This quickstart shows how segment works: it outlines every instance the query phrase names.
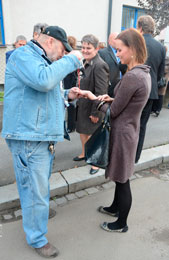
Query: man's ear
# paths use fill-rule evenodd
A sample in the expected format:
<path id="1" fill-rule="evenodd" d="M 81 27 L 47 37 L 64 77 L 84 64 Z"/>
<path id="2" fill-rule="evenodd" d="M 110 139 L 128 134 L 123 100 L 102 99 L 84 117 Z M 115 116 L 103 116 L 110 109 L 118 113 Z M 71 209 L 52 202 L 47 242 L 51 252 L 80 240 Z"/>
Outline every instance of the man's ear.
<path id="1" fill-rule="evenodd" d="M 137 27 L 137 29 L 142 35 L 143 33 L 142 27 Z"/>
<path id="2" fill-rule="evenodd" d="M 48 47 L 51 48 L 54 40 L 52 37 L 49 37 L 47 40 Z"/>

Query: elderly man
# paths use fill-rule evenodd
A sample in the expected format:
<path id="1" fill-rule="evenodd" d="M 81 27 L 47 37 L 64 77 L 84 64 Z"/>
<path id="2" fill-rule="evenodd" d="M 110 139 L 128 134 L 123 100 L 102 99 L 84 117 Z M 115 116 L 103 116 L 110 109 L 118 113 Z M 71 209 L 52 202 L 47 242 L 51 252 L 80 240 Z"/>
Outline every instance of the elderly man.
<path id="1" fill-rule="evenodd" d="M 98 52 L 101 58 L 108 64 L 109 68 L 110 83 L 109 84 L 108 94 L 112 97 L 113 97 L 114 89 L 116 85 L 120 79 L 119 61 L 119 59 L 116 55 L 116 43 L 115 38 L 117 37 L 118 33 L 114 32 L 109 35 L 108 44 L 109 44 L 108 47 L 101 49 Z"/>
<path id="2" fill-rule="evenodd" d="M 157 83 L 164 74 L 165 64 L 165 49 L 163 45 L 159 42 L 153 38 L 153 35 L 155 27 L 155 23 L 152 17 L 148 15 L 144 16 L 140 16 L 137 22 L 137 27 L 138 31 L 142 34 L 145 40 L 148 54 L 148 58 L 146 62 L 146 64 L 150 66 L 151 67 L 150 72 L 152 84 L 151 92 L 147 103 L 144 108 L 142 112 L 140 124 L 140 132 L 138 145 L 136 155 L 136 163 L 137 163 L 140 157 L 144 141 L 146 129 L 146 126 L 152 109 L 153 101 L 154 100 L 158 99 L 158 85 Z"/>
<path id="3" fill-rule="evenodd" d="M 36 40 L 37 40 L 40 34 L 41 33 L 42 33 L 45 28 L 48 27 L 48 24 L 44 23 L 38 23 L 34 25 L 33 32 L 33 39 Z"/>
<path id="4" fill-rule="evenodd" d="M 16 49 L 22 46 L 26 45 L 27 41 L 26 37 L 22 35 L 20 35 L 16 37 L 16 40 L 14 44 L 15 49 L 14 49 L 10 51 L 6 52 L 6 63 L 7 63 L 10 56 L 15 50 Z"/>
<path id="5" fill-rule="evenodd" d="M 6 71 L 3 124 L 2 135 L 5 139 L 12 153 L 17 185 L 21 203 L 23 220 L 23 227 L 26 234 L 26 239 L 29 245 L 36 249 L 37 253 L 44 257 L 54 257 L 58 255 L 58 250 L 50 244 L 45 236 L 47 229 L 49 209 L 49 200 L 50 194 L 49 183 L 54 155 L 54 144 L 59 141 L 63 141 L 64 131 L 64 98 L 75 99 L 76 95 L 72 89 L 63 91 L 60 86 L 60 81 L 68 74 L 80 67 L 81 52 L 77 51 L 73 51 L 67 41 L 67 37 L 65 31 L 61 28 L 57 26 L 49 26 L 40 35 L 36 41 L 30 41 L 22 48 L 18 48 L 11 57 L 7 64 Z M 70 52 L 70 54 L 64 56 L 65 51 Z"/>

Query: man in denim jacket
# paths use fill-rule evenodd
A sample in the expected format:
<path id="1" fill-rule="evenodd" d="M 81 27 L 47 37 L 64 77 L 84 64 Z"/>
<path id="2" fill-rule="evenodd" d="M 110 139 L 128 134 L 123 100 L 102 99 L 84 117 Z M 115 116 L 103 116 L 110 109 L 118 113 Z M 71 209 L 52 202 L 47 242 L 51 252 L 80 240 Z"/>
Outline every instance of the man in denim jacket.
<path id="1" fill-rule="evenodd" d="M 49 211 L 49 202 L 50 194 L 49 183 L 54 155 L 53 150 L 53 143 L 63 140 L 64 132 L 64 101 L 63 97 L 73 99 L 77 97 L 73 90 L 63 92 L 60 87 L 60 82 L 68 74 L 80 67 L 80 62 L 81 56 L 80 52 L 72 50 L 67 41 L 67 37 L 65 31 L 61 28 L 57 26 L 48 26 L 36 41 L 32 40 L 23 47 L 17 49 L 13 54 L 7 64 L 5 78 L 4 108 L 2 137 L 4 137 L 12 153 L 17 185 L 21 202 L 23 221 L 23 227 L 26 234 L 26 239 L 29 245 L 36 249 L 37 253 L 45 257 L 55 257 L 58 253 L 57 249 L 49 243 L 46 237 Z M 64 56 L 65 50 L 70 53 Z"/>

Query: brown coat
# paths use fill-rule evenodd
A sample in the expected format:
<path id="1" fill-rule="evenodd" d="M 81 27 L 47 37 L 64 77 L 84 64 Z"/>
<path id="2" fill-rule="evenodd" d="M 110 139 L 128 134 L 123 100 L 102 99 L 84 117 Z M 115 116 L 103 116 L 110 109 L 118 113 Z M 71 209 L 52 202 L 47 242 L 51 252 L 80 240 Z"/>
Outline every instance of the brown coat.
<path id="1" fill-rule="evenodd" d="M 85 65 L 85 75 L 82 79 L 80 83 L 80 88 L 83 90 L 89 90 L 97 96 L 100 95 L 106 94 L 108 89 L 109 79 L 109 69 L 107 64 L 102 60 L 98 54 L 97 54 L 89 63 Z M 81 134 L 85 134 L 90 135 L 96 130 L 101 123 L 104 116 L 104 114 L 96 109 L 96 105 L 90 100 L 82 98 L 78 100 L 77 105 L 77 116 L 76 131 Z M 98 123 L 92 123 L 90 118 L 88 117 L 92 115 L 99 118 L 99 119 Z"/>
<path id="2" fill-rule="evenodd" d="M 110 161 L 105 173 L 107 177 L 116 182 L 124 183 L 130 178 L 134 171 L 134 165 L 137 145 L 139 136 L 140 118 L 142 110 L 148 99 L 150 93 L 151 87 L 151 79 L 149 73 L 149 67 L 146 65 L 141 65 L 135 67 L 125 74 L 122 79 L 117 85 L 115 89 L 115 98 L 111 105 L 111 122 L 110 145 L 109 143 L 110 152 L 109 150 Z M 106 104 L 100 109 L 105 112 L 107 104 Z"/>

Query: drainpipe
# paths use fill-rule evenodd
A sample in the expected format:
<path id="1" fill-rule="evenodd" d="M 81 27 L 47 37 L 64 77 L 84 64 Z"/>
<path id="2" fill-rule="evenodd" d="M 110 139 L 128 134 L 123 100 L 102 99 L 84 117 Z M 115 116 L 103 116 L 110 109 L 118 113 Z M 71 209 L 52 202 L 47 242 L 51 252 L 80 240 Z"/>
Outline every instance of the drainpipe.
<path id="1" fill-rule="evenodd" d="M 111 25 L 112 11 L 112 6 L 113 0 L 109 0 L 108 15 L 108 21 L 107 36 L 107 42 L 109 37 L 109 36 L 111 32 Z"/>

